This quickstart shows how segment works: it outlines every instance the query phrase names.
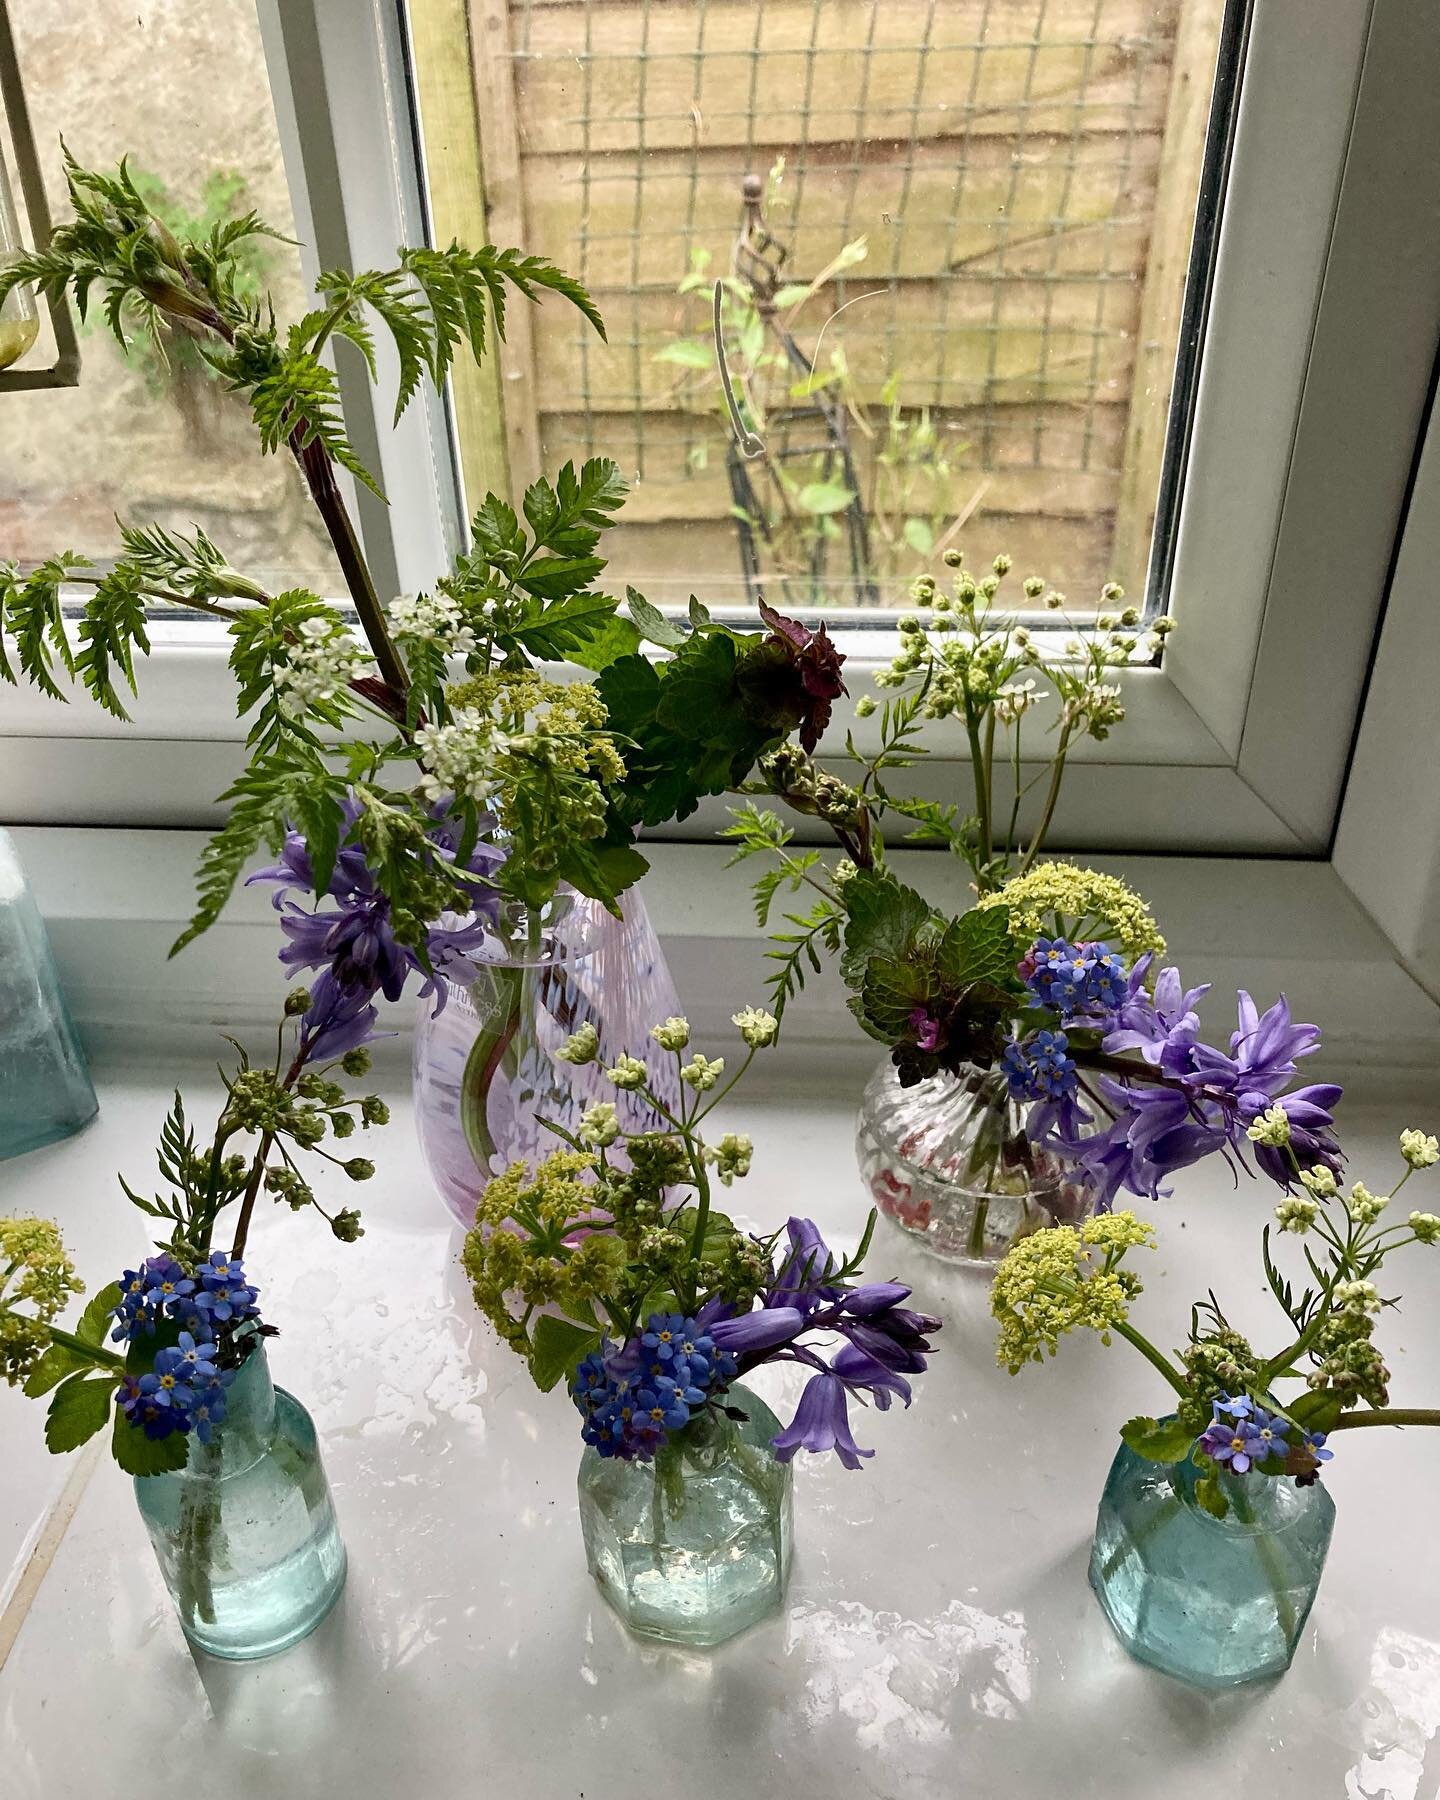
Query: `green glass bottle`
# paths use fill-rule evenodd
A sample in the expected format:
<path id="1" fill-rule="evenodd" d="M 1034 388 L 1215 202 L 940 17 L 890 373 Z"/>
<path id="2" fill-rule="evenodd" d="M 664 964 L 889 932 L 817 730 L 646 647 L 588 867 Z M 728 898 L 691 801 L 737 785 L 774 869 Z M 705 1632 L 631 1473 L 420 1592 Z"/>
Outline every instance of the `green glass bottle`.
<path id="1" fill-rule="evenodd" d="M 707 1648 L 725 1641 L 780 1607 L 791 1560 L 792 1484 L 790 1465 L 776 1460 L 769 1443 L 781 1428 L 771 1410 L 742 1384 L 733 1385 L 726 1402 L 746 1415 L 742 1423 L 712 1411 L 699 1415 L 648 1464 L 603 1458 L 587 1447 L 579 1471 L 580 1512 L 588 1565 L 606 1599 L 634 1633 L 675 1643 Z"/>
<path id="2" fill-rule="evenodd" d="M 1191 1684 L 1220 1689 L 1283 1672 L 1290 1664 L 1321 1579 L 1334 1521 L 1334 1502 L 1322 1484 L 1299 1487 L 1291 1479 L 1221 1473 L 1218 1480 L 1230 1506 L 1225 1519 L 1216 1519 L 1194 1498 L 1199 1472 L 1191 1461 L 1168 1466 L 1147 1461 L 1122 1445 L 1111 1468 L 1101 1501 L 1090 1563 L 1090 1584 L 1122 1642 L 1137 1659 Z"/>
<path id="3" fill-rule="evenodd" d="M 296 1398 L 272 1384 L 263 1344 L 258 1344 L 225 1390 L 225 1416 L 207 1445 L 192 1436 L 186 1469 L 134 1480 L 137 1501 L 186 1637 L 196 1646 L 222 1659 L 247 1660 L 271 1655 L 301 1640 L 326 1616 L 345 1583 L 346 1561 L 312 1419 Z"/>

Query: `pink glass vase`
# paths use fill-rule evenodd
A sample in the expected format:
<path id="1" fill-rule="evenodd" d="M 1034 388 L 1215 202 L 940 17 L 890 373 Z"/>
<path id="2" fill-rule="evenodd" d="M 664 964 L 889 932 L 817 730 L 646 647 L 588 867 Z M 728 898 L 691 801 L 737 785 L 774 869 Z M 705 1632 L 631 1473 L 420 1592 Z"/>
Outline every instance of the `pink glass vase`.
<path id="1" fill-rule="evenodd" d="M 562 895 L 539 917 L 518 910 L 503 923 L 495 960 L 476 964 L 476 979 L 468 986 L 446 983 L 446 1004 L 437 1015 L 431 1001 L 420 1001 L 414 1047 L 413 1088 L 417 1128 L 431 1175 L 452 1214 L 465 1226 L 473 1225 L 478 1198 L 489 1179 L 517 1159 L 535 1163 L 564 1142 L 543 1120 L 573 1132 L 586 1106 L 599 1099 L 614 1102 L 626 1133 L 661 1124 L 646 1103 L 608 1082 L 603 1071 L 624 1053 L 642 1057 L 652 1048 L 649 1027 L 680 1011 L 667 962 L 637 890 L 624 895 L 619 919 L 585 896 Z M 598 1032 L 599 1054 L 591 1064 L 573 1065 L 555 1055 L 566 1039 L 587 1021 Z M 657 1094 L 673 1111 L 677 1078 L 672 1057 L 650 1058 Z"/>

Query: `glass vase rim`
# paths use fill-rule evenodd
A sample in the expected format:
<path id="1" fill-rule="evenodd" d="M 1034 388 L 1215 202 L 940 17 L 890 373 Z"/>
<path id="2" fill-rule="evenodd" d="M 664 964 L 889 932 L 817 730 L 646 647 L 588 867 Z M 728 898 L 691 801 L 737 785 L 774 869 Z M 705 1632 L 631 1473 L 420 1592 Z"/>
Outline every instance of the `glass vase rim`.
<path id="1" fill-rule="evenodd" d="M 1250 1474 L 1238 1475 L 1217 1465 L 1215 1475 L 1230 1504 L 1224 1519 L 1215 1517 L 1196 1499 L 1195 1488 L 1203 1473 L 1188 1453 L 1179 1463 L 1156 1466 L 1165 1470 L 1166 1479 L 1180 1502 L 1189 1514 L 1203 1524 L 1229 1536 L 1261 1536 L 1280 1538 L 1302 1526 L 1320 1502 L 1320 1494 L 1333 1506 L 1333 1498 L 1319 1481 L 1302 1490 L 1289 1476 L 1256 1476 L 1257 1481 L 1267 1484 L 1286 1482 L 1294 1487 L 1299 1498 L 1287 1516 L 1279 1520 L 1255 1518 L 1248 1521 L 1240 1517 L 1234 1502 L 1235 1496 L 1253 1491 L 1263 1493 L 1265 1489 L 1251 1490 L 1246 1487 Z M 1160 1425 L 1173 1422 L 1177 1415 L 1172 1412 L 1159 1420 Z M 1148 1461 L 1132 1449 L 1131 1454 L 1142 1462 Z"/>

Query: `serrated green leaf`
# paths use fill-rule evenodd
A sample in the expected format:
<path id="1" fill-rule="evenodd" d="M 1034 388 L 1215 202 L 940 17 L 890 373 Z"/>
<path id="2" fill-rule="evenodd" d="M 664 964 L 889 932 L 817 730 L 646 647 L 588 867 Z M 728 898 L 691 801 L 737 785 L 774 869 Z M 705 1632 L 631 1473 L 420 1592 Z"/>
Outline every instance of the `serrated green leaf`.
<path id="1" fill-rule="evenodd" d="M 592 592 L 577 592 L 543 606 L 537 602 L 504 636 L 512 638 L 532 656 L 539 659 L 564 660 L 583 649 L 604 629 L 615 614 L 617 602 L 610 596 Z"/>
<path id="2" fill-rule="evenodd" d="M 862 980 L 866 963 L 875 955 L 903 957 L 932 916 L 932 909 L 922 895 L 886 874 L 872 870 L 861 870 L 846 884 L 844 900 L 847 916 L 841 974 L 847 985 L 854 987 Z"/>
<path id="3" fill-rule="evenodd" d="M 543 1313 L 536 1321 L 529 1360 L 532 1378 L 541 1392 L 549 1392 L 564 1378 L 568 1378 L 582 1359 L 599 1345 L 602 1336 L 598 1330 L 587 1329 L 562 1318 Z"/>
<path id="4" fill-rule="evenodd" d="M 974 909 L 961 915 L 947 926 L 937 950 L 937 966 L 947 983 L 957 988 L 983 982 L 1003 990 L 1017 985 L 1015 952 L 1009 933 L 1009 916 L 1006 907 L 996 906 L 992 908 Z"/>
<path id="5" fill-rule="evenodd" d="M 587 640 L 571 647 L 567 653 L 567 659 L 595 673 L 599 673 L 621 658 L 636 655 L 642 642 L 639 630 L 627 619 L 612 613 Z"/>
<path id="6" fill-rule="evenodd" d="M 23 1391 L 28 1397 L 39 1398 L 68 1376 L 93 1367 L 67 1346 L 52 1344 L 36 1362 L 23 1386 Z"/>
<path id="7" fill-rule="evenodd" d="M 92 1296 L 75 1327 L 74 1335 L 87 1343 L 103 1346 L 113 1324 L 112 1314 L 121 1301 L 121 1287 L 119 1282 L 111 1282 Z"/>
<path id="8" fill-rule="evenodd" d="M 132 1476 L 147 1477 L 178 1471 L 188 1463 L 190 1438 L 188 1434 L 178 1432 L 158 1441 L 148 1438 L 140 1427 L 131 1424 L 122 1412 L 116 1407 L 112 1437 L 112 1453 L 121 1470 Z"/>
<path id="9" fill-rule="evenodd" d="M 928 970 L 896 957 L 876 954 L 867 961 L 859 996 L 862 1022 L 883 1042 L 896 1043 L 908 1027 L 911 1013 L 929 1000 L 933 991 L 933 978 Z"/>
<path id="10" fill-rule="evenodd" d="M 1195 1434 L 1174 1418 L 1161 1421 L 1149 1416 L 1139 1416 L 1128 1421 L 1121 1429 L 1121 1438 L 1134 1453 L 1156 1463 L 1171 1464 L 1181 1462 L 1189 1455 L 1195 1441 Z"/>
<path id="11" fill-rule="evenodd" d="M 1208 1474 L 1200 1477 L 1195 1484 L 1195 1498 L 1198 1505 L 1214 1518 L 1222 1520 L 1229 1514 L 1229 1504 L 1217 1475 Z"/>
<path id="12" fill-rule="evenodd" d="M 55 1391 L 46 1415 L 45 1434 L 47 1447 L 53 1454 L 62 1454 L 77 1447 L 103 1428 L 108 1419 L 116 1387 L 115 1377 L 96 1377 L 81 1373 L 67 1377 Z"/>
<path id="13" fill-rule="evenodd" d="M 630 616 L 643 637 L 648 641 L 666 649 L 677 649 L 685 643 L 689 634 L 674 621 L 668 618 L 632 586 L 626 588 L 626 603 Z"/>

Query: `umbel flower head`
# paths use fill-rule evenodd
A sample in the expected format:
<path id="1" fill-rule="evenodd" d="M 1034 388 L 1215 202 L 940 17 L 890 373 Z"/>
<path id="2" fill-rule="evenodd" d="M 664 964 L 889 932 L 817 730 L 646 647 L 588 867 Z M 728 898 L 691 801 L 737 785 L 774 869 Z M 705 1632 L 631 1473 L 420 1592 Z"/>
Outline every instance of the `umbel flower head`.
<path id="1" fill-rule="evenodd" d="M 1130 1248 L 1154 1246 L 1154 1230 L 1127 1211 L 1094 1217 L 1078 1227 L 1066 1225 L 1043 1229 L 1022 1240 L 1011 1249 L 996 1272 L 991 1298 L 992 1313 L 1001 1323 L 996 1357 L 1014 1375 L 1028 1363 L 1056 1353 L 1060 1337 L 1075 1329 L 1094 1330 L 1107 1344 L 1115 1327 L 1126 1320 L 1130 1305 L 1142 1289 L 1138 1277 L 1118 1265 Z"/>
<path id="2" fill-rule="evenodd" d="M 0 1218 L 0 1349 L 0 1373 L 12 1387 L 24 1382 L 49 1344 L 48 1326 L 66 1307 L 71 1297 L 84 1291 L 56 1224 L 36 1217 Z M 13 1310 L 18 1305 L 28 1308 L 24 1314 Z"/>

